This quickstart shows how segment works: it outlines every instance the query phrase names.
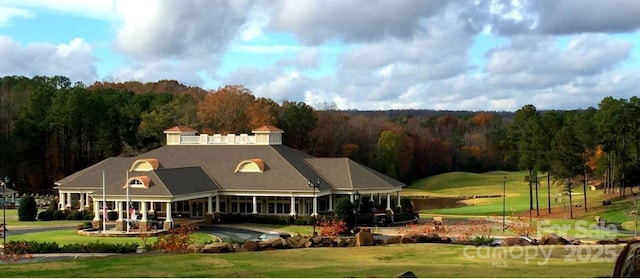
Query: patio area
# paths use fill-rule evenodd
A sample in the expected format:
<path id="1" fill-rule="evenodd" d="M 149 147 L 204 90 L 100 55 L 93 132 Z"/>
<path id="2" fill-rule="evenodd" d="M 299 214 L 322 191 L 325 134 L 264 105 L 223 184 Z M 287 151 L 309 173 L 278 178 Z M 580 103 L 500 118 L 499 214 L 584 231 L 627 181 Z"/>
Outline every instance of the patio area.
<path id="1" fill-rule="evenodd" d="M 137 237 L 144 234 L 155 236 L 167 232 L 167 230 L 161 229 L 151 229 L 143 232 L 138 229 L 130 229 L 129 232 L 116 230 L 115 226 L 115 222 L 107 222 L 106 225 L 107 228 L 104 230 L 101 228 L 96 228 L 77 230 L 78 235 L 105 237 Z M 203 219 L 179 218 L 174 218 L 174 226 L 198 226 L 206 221 Z"/>

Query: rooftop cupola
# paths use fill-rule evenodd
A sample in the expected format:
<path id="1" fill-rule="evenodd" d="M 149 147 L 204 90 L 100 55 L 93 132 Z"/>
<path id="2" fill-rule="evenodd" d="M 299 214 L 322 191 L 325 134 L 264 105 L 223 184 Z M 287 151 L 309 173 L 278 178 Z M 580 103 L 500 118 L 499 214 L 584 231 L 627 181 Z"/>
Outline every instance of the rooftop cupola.
<path id="1" fill-rule="evenodd" d="M 241 134 L 237 135 L 233 134 L 224 135 L 218 134 L 209 135 L 205 134 L 198 134 L 196 130 L 185 126 L 174 126 L 164 131 L 167 141 L 167 145 L 282 145 L 282 135 L 284 131 L 274 126 L 266 125 L 252 130 L 253 135 L 245 134 Z"/>

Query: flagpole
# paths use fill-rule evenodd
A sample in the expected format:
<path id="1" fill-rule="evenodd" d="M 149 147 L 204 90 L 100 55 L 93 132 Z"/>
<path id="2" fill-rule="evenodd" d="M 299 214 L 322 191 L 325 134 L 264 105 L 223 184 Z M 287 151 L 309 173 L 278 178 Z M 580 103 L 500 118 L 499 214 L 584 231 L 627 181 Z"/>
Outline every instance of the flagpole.
<path id="1" fill-rule="evenodd" d="M 125 211 L 127 215 L 126 219 L 126 223 L 127 227 L 126 231 L 129 232 L 130 225 L 129 220 L 130 222 L 129 208 L 130 210 L 129 187 L 129 181 L 128 183 L 129 178 L 128 174 L 129 172 L 130 171 L 126 170 L 126 179 L 125 183 L 126 191 L 126 207 Z"/>
<path id="2" fill-rule="evenodd" d="M 103 170 L 102 174 L 103 190 L 103 211 L 102 209 L 103 217 L 103 233 L 105 233 L 106 229 L 106 216 L 105 212 L 106 206 L 106 195 L 105 191 L 106 187 L 105 175 L 105 171 Z"/>

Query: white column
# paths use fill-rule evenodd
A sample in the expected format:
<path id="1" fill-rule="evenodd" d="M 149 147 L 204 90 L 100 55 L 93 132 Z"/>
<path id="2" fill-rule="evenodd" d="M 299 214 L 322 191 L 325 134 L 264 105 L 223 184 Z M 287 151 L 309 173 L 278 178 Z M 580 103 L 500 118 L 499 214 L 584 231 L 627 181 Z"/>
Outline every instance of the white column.
<path id="1" fill-rule="evenodd" d="M 288 215 L 294 216 L 296 215 L 295 204 L 295 198 L 293 194 L 291 195 L 290 206 L 290 214 Z"/>
<path id="2" fill-rule="evenodd" d="M 401 207 L 401 202 L 400 191 L 397 191 L 397 206 L 395 207 Z"/>
<path id="3" fill-rule="evenodd" d="M 80 211 L 84 211 L 84 193 L 81 192 L 80 194 L 79 205 L 79 209 Z"/>
<path id="4" fill-rule="evenodd" d="M 331 212 L 333 212 L 333 198 L 332 200 L 333 194 L 330 194 L 329 197 L 329 209 L 327 209 Z"/>
<path id="5" fill-rule="evenodd" d="M 210 195 L 208 198 L 208 206 L 207 213 L 209 214 L 213 214 L 213 205 L 212 198 Z"/>
<path id="6" fill-rule="evenodd" d="M 216 213 L 220 213 L 221 212 L 220 209 L 220 199 L 219 194 L 216 194 L 215 199 L 215 211 Z"/>
<path id="7" fill-rule="evenodd" d="M 171 202 L 167 202 L 166 205 L 166 218 L 165 223 L 169 222 L 170 223 L 174 222 L 173 221 L 172 216 L 172 204 Z"/>
<path id="8" fill-rule="evenodd" d="M 99 200 L 95 199 L 93 199 L 94 215 L 93 221 L 98 221 L 102 220 L 101 216 L 99 216 L 100 214 L 100 205 Z M 63 196 L 61 193 L 61 197 Z"/>
<path id="9" fill-rule="evenodd" d="M 62 210 L 64 209 L 66 202 L 65 203 L 66 193 L 64 193 L 60 191 L 59 192 L 59 209 Z"/>
<path id="10" fill-rule="evenodd" d="M 254 195 L 252 199 L 253 207 L 253 212 L 251 213 L 256 214 L 258 213 L 257 210 L 257 197 L 255 196 Z"/>
<path id="11" fill-rule="evenodd" d="M 148 212 L 147 203 L 146 201 L 142 201 L 140 202 L 141 206 L 142 216 L 140 221 L 143 222 L 149 221 L 148 220 Z"/>
<path id="12" fill-rule="evenodd" d="M 152 212 L 150 213 L 155 214 L 155 209 L 154 211 L 155 206 L 154 205 L 154 201 L 151 201 L 150 203 L 150 207 L 149 212 Z"/>
<path id="13" fill-rule="evenodd" d="M 316 216 L 318 215 L 317 206 L 317 198 L 315 195 L 313 198 L 313 211 L 312 216 Z"/>
<path id="14" fill-rule="evenodd" d="M 378 195 L 378 204 L 381 204 L 382 200 L 380 199 L 382 199 L 382 195 L 380 193 L 376 194 Z"/>
<path id="15" fill-rule="evenodd" d="M 116 205 L 118 214 L 118 217 L 117 221 L 121 221 L 123 220 L 123 216 L 122 201 L 116 201 Z"/>
<path id="16" fill-rule="evenodd" d="M 354 194 L 352 193 L 349 195 L 351 204 L 355 203 L 354 202 Z"/>
<path id="17" fill-rule="evenodd" d="M 387 205 L 386 210 L 391 210 L 391 199 L 390 201 L 391 196 L 390 193 L 387 193 L 386 202 L 387 200 Z"/>
<path id="18" fill-rule="evenodd" d="M 370 195 L 370 201 L 373 201 L 374 200 L 374 196 L 373 191 Z"/>
<path id="19" fill-rule="evenodd" d="M 85 201 L 84 199 L 85 203 L 84 206 L 87 207 L 89 207 L 89 193 L 85 193 Z"/>
<path id="20" fill-rule="evenodd" d="M 71 193 L 69 192 L 67 193 L 66 194 L 66 200 L 65 207 L 71 208 Z"/>

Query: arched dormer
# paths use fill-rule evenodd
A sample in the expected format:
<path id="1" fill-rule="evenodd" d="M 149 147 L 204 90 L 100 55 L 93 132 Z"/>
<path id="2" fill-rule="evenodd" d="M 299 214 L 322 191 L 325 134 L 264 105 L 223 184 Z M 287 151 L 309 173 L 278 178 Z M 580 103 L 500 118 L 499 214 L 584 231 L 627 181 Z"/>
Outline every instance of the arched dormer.
<path id="1" fill-rule="evenodd" d="M 264 171 L 264 162 L 260 159 L 248 159 L 250 160 L 245 160 L 239 163 L 236 167 L 234 171 L 234 173 L 241 172 L 256 172 L 263 173 Z"/>
<path id="2" fill-rule="evenodd" d="M 133 177 L 130 177 L 126 183 L 123 187 L 124 188 L 130 187 L 131 188 L 141 188 L 148 189 L 150 185 L 151 179 L 147 176 L 137 176 Z"/>
<path id="3" fill-rule="evenodd" d="M 135 161 L 134 161 L 129 170 L 130 171 L 148 171 L 157 170 L 159 165 L 159 161 L 156 159 L 151 158 L 149 159 L 139 159 Z"/>

